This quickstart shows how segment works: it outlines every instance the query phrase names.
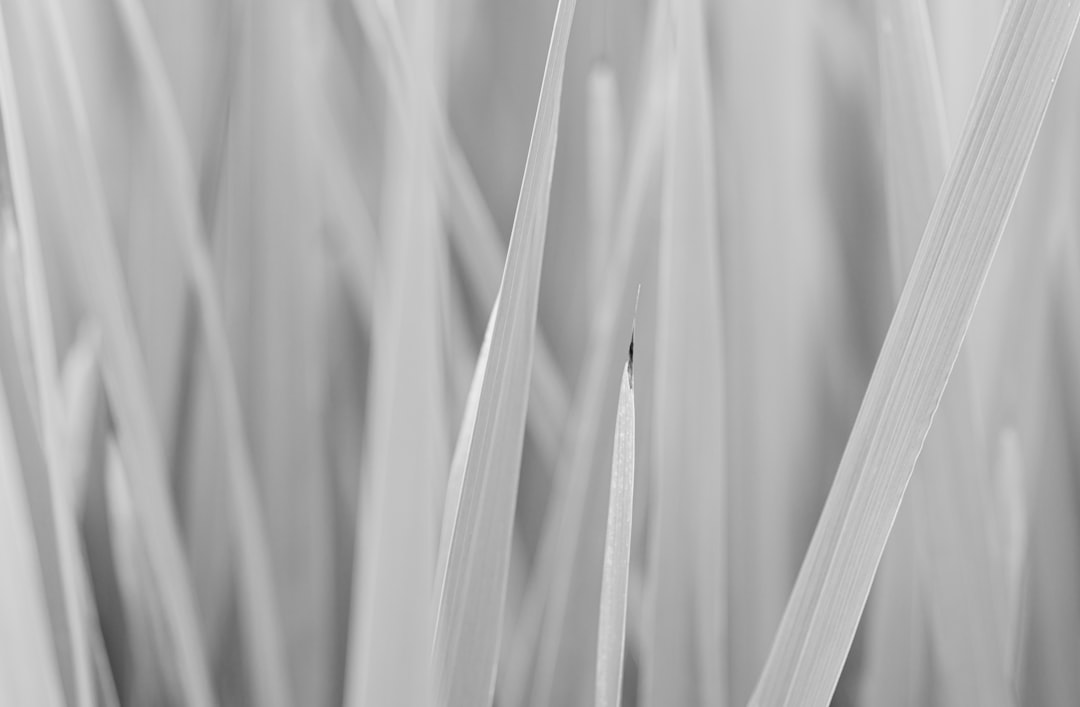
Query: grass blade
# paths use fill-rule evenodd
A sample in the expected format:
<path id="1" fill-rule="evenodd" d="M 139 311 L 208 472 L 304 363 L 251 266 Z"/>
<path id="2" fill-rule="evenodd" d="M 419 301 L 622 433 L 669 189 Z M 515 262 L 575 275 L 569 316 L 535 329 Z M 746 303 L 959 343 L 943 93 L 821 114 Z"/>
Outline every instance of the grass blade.
<path id="1" fill-rule="evenodd" d="M 91 666 L 79 589 L 86 586 L 74 516 L 74 495 L 66 493 L 73 461 L 67 450 L 55 341 L 40 238 L 38 231 L 16 86 L 9 51 L 7 22 L 0 11 L 0 115 L 2 119 L 5 165 L 10 192 L 8 218 L 14 219 L 4 241 L 4 285 L 8 288 L 3 302 L 12 308 L 2 314 L 4 321 L 23 322 L 32 365 L 28 378 L 34 383 L 26 393 L 28 419 L 36 413 L 43 453 L 42 464 L 32 467 L 22 464 L 30 506 L 31 516 L 36 526 L 39 551 L 65 700 L 74 705 L 92 704 Z M 10 398 L 19 384 L 16 370 L 9 367 L 7 386 Z M 9 416 L 16 412 L 9 407 Z"/>
<path id="2" fill-rule="evenodd" d="M 439 676 L 441 702 L 451 707 L 489 703 L 492 699 L 521 458 L 551 181 L 554 168 L 558 118 L 567 48 L 576 0 L 559 0 L 526 165 L 497 306 L 492 311 L 490 348 L 481 384 L 475 425 L 471 431 L 460 499 L 450 533 L 445 573 L 436 579 L 439 594 L 434 653 Z"/>
<path id="3" fill-rule="evenodd" d="M 223 423 L 229 488 L 230 515 L 237 551 L 238 583 L 246 650 L 249 656 L 251 693 L 259 704 L 281 707 L 291 702 L 280 621 L 262 512 L 255 483 L 253 463 L 246 438 L 235 372 L 232 363 L 218 288 L 200 215 L 197 187 L 176 104 L 150 27 L 141 5 L 133 0 L 115 0 L 121 24 L 134 54 L 147 107 L 149 132 L 161 157 L 160 161 L 171 202 L 167 207 L 178 227 L 165 229 L 177 238 L 197 304 L 209 362 L 208 368 Z"/>
<path id="4" fill-rule="evenodd" d="M 700 0 L 680 0 L 674 4 L 676 60 L 668 108 L 657 311 L 654 474 L 651 501 L 647 602 L 648 650 L 643 659 L 645 705 L 696 704 L 722 705 L 727 703 L 725 564 L 725 505 L 724 382 L 716 191 L 710 88 L 705 45 L 703 8 Z"/>
<path id="5" fill-rule="evenodd" d="M 634 465 L 636 429 L 633 385 L 633 335 L 620 387 L 612 466 L 599 619 L 596 685 L 596 707 L 619 707 L 622 703 L 623 659 L 626 630 L 626 618 L 633 512 Z"/>
<path id="6" fill-rule="evenodd" d="M 535 706 L 591 699 L 595 681 L 591 671 L 595 636 L 589 628 L 596 623 L 601 574 L 607 483 L 603 470 L 611 465 L 606 440 L 618 396 L 617 366 L 623 359 L 622 334 L 632 317 L 629 306 L 633 273 L 639 273 L 655 249 L 655 240 L 643 224 L 658 178 L 663 132 L 664 71 L 668 64 L 663 22 L 654 18 L 649 31 L 649 47 L 643 61 L 643 78 L 623 190 L 615 219 L 612 249 L 591 324 L 577 391 L 568 417 L 566 438 L 558 462 L 551 497 L 547 505 L 531 581 L 527 587 L 513 645 L 508 652 L 505 680 L 500 681 L 500 702 L 522 705 L 527 697 Z"/>
<path id="7" fill-rule="evenodd" d="M 43 581 L 40 572 L 27 499 L 22 484 L 19 459 L 14 432 L 4 396 L 0 395 L 0 531 L 0 559 L 9 575 L 0 594 L 0 635 L 4 669 L 0 676 L 0 697 L 7 704 L 32 704 L 44 707 L 58 707 L 66 703 L 48 620 Z"/>
<path id="8" fill-rule="evenodd" d="M 602 59 L 590 71 L 587 82 L 588 154 L 588 182 L 591 243 L 589 259 L 590 271 L 589 283 L 593 301 L 600 296 L 604 272 L 612 247 L 619 170 L 622 163 L 622 123 L 619 106 L 618 84 L 612 67 Z"/>
<path id="9" fill-rule="evenodd" d="M 1075 29 L 1080 7 L 1066 0 L 1033 0 L 1013 2 L 1006 12 L 955 157 L 939 193 L 832 488 L 753 699 L 753 705 L 826 704 L 832 695 L 896 512 L 962 342 L 995 249 L 1017 193 L 1057 77 Z"/>
<path id="10" fill-rule="evenodd" d="M 394 95 L 416 90 L 422 106 L 426 107 L 435 132 L 437 153 L 439 157 L 438 182 L 441 205 L 445 213 L 452 238 L 451 244 L 462 260 L 475 298 L 483 308 L 492 305 L 496 296 L 501 265 L 504 261 L 501 237 L 464 153 L 454 136 L 445 113 L 439 110 L 431 75 L 418 70 L 409 57 L 393 7 L 370 0 L 353 0 L 351 6 L 373 49 L 378 67 L 388 91 Z M 546 459 L 545 469 L 552 468 L 557 455 L 558 444 L 569 403 L 565 382 L 541 331 L 534 354 L 529 403 L 528 425 Z"/>
<path id="11" fill-rule="evenodd" d="M 385 300 L 375 316 L 369 460 L 372 473 L 373 503 L 372 539 L 368 539 L 368 579 L 355 572 L 352 629 L 346 705 L 432 705 L 435 697 L 431 658 L 434 621 L 434 570 L 437 550 L 436 517 L 441 508 L 449 454 L 444 413 L 440 309 L 441 283 L 447 276 L 441 245 L 443 238 L 433 173 L 433 140 L 428 116 L 414 95 L 405 94 L 406 103 L 390 107 L 386 191 L 385 243 L 388 285 Z M 407 38 L 417 65 L 434 69 L 441 59 L 437 56 L 433 4 L 424 2 L 408 3 Z M 356 545 L 362 548 L 366 538 L 357 536 Z M 353 565 L 361 567 L 359 555 Z"/>
<path id="12" fill-rule="evenodd" d="M 961 350 L 937 414 L 938 424 L 929 432 L 909 494 L 908 522 L 917 545 L 922 545 L 916 570 L 922 577 L 940 666 L 939 679 L 947 704 L 1009 704 L 1012 700 L 1007 675 L 1004 593 L 997 591 L 1004 581 L 1002 558 L 990 544 L 989 479 L 983 435 L 976 425 L 977 416 L 967 353 Z M 938 187 L 944 178 L 948 156 L 944 106 L 927 12 L 922 0 L 880 3 L 880 55 L 886 147 L 886 181 L 889 195 L 888 210 L 895 289 L 899 292 Z M 919 658 L 913 657 L 905 662 L 918 671 Z M 909 646 L 921 654 L 927 646 Z M 900 631 L 909 631 L 909 626 L 901 621 Z"/>

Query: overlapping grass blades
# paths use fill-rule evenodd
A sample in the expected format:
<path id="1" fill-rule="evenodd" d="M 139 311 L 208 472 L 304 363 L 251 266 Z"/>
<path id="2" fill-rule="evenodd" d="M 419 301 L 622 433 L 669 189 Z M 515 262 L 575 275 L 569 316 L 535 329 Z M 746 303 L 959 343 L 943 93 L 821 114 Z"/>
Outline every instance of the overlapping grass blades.
<path id="1" fill-rule="evenodd" d="M 493 694 L 514 515 L 531 370 L 540 279 L 566 54 L 576 0 L 560 0 L 556 13 L 537 111 L 502 281 L 490 325 L 490 347 L 484 371 L 477 376 L 481 379 L 475 423 L 471 431 L 459 500 L 447 495 L 447 512 L 452 513 L 445 572 L 437 576 L 438 605 L 434 651 L 440 703 L 452 707 L 491 702 Z"/>
<path id="2" fill-rule="evenodd" d="M 50 164 L 54 187 L 62 190 L 68 200 L 69 237 L 64 245 L 81 265 L 81 290 L 87 307 L 102 327 L 103 374 L 119 432 L 119 443 L 132 471 L 130 481 L 137 503 L 138 519 L 148 550 L 156 608 L 160 611 L 180 691 L 191 705 L 214 704 L 205 657 L 197 631 L 198 623 L 187 569 L 167 488 L 165 457 L 146 385 L 146 375 L 119 264 L 85 116 L 78 95 L 78 84 L 60 10 L 54 3 L 19 3 L 11 5 L 18 17 L 16 73 L 25 112 L 24 126 L 33 122 L 40 131 L 29 138 L 39 157 Z"/>
<path id="3" fill-rule="evenodd" d="M 117 11 L 140 73 L 140 85 L 147 108 L 151 137 L 161 158 L 168 205 L 175 227 L 167 229 L 178 241 L 198 307 L 210 376 L 224 429 L 229 495 L 229 513 L 238 564 L 238 583 L 245 648 L 250 660 L 250 687 L 258 702 L 269 707 L 283 707 L 291 702 L 275 587 L 270 569 L 270 559 L 261 504 L 259 500 L 250 450 L 246 438 L 234 366 L 231 359 L 221 299 L 200 214 L 197 186 L 178 113 L 154 39 L 140 2 L 116 0 Z"/>
<path id="4" fill-rule="evenodd" d="M 438 109 L 432 76 L 414 66 L 403 40 L 400 26 L 392 7 L 370 0 L 352 0 L 351 4 L 372 48 L 384 84 L 396 101 L 402 100 L 401 94 L 414 92 L 422 109 L 427 111 L 434 130 L 439 194 L 452 238 L 451 243 L 462 260 L 475 298 L 484 308 L 494 302 L 503 259 L 501 237 L 462 149 L 454 137 L 445 113 Z M 566 385 L 545 340 L 541 335 L 535 352 L 529 402 L 528 423 L 550 468 L 557 456 L 562 424 L 569 406 Z"/>
<path id="5" fill-rule="evenodd" d="M 888 534 L 958 352 L 999 239 L 1012 206 L 1058 74 L 1075 29 L 1080 7 L 1066 0 L 1033 0 L 1012 3 L 1006 12 L 956 153 L 939 193 L 831 491 L 753 699 L 753 705 L 826 704 L 832 695 Z"/>
<path id="6" fill-rule="evenodd" d="M 31 363 L 30 370 L 21 371 L 27 379 L 27 415 L 36 416 L 37 432 L 43 445 L 41 465 L 20 464 L 25 480 L 42 566 L 45 593 L 65 700 L 72 705 L 89 705 L 92 698 L 91 667 L 83 612 L 80 607 L 86 585 L 85 571 L 78 549 L 73 499 L 65 486 L 72 471 L 66 436 L 48 292 L 23 133 L 19 105 L 9 51 L 7 24 L 0 10 L 0 113 L 2 117 L 4 166 L 10 191 L 5 197 L 6 222 L 4 228 L 2 285 L 5 289 L 3 320 L 12 324 L 11 335 L 21 329 Z M 9 402 L 22 384 L 16 369 L 7 369 Z M 13 409 L 9 404 L 8 418 L 14 423 Z M 30 438 L 20 442 L 37 446 Z M 24 436 L 32 430 L 32 426 L 23 429 Z"/>

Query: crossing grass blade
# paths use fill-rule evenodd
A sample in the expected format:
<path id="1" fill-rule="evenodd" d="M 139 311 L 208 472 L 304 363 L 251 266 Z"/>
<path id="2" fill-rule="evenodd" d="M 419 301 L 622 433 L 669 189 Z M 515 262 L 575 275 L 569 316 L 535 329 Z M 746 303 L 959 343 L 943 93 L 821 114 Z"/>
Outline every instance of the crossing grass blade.
<path id="1" fill-rule="evenodd" d="M 1041 123 L 1080 14 L 1080 6 L 1065 0 L 1031 0 L 1011 3 L 1003 19 L 957 151 L 935 203 L 832 488 L 753 699 L 753 705 L 827 704 L 834 690 L 888 534 L 962 342 L 990 263 L 1017 193 Z"/>
<path id="2" fill-rule="evenodd" d="M 1003 558 L 990 541 L 990 486 L 984 436 L 979 429 L 967 353 L 961 350 L 937 414 L 937 423 L 929 432 L 910 487 L 909 504 L 899 512 L 910 515 L 908 538 L 916 541 L 918 562 L 911 568 L 920 576 L 940 670 L 939 685 L 947 702 L 1006 705 L 1012 701 L 1008 677 L 1004 594 L 997 589 L 1005 582 Z M 944 105 L 927 12 L 922 0 L 901 3 L 879 2 L 880 45 L 890 240 L 895 288 L 899 292 L 936 193 L 944 177 L 948 156 Z M 912 654 L 891 663 L 918 671 L 925 645 L 907 645 Z M 892 625 L 909 637 L 913 629 L 909 617 Z M 889 660 L 888 654 L 879 652 L 870 659 Z M 900 684 L 913 684 L 913 680 L 896 679 Z"/>
<path id="3" fill-rule="evenodd" d="M 633 335 L 620 386 L 613 455 L 600 601 L 600 615 L 598 628 L 596 686 L 596 707 L 620 707 L 621 703 L 631 540 L 633 515 L 634 469 L 636 430 L 633 384 Z"/>
<path id="4" fill-rule="evenodd" d="M 434 652 L 441 704 L 451 707 L 489 703 L 492 699 L 518 483 L 534 343 L 541 268 L 554 163 L 562 81 L 576 0 L 559 0 L 527 160 L 497 306 L 493 309 L 490 349 L 481 385 L 475 425 L 471 431 L 459 505 L 450 530 L 445 575 L 437 579 L 438 603 Z"/>

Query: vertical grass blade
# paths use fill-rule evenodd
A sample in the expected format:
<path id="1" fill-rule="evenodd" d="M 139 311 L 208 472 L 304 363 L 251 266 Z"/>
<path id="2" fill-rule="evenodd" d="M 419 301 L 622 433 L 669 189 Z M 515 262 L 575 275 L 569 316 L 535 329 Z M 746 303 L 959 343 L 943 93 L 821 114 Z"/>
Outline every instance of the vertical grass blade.
<path id="1" fill-rule="evenodd" d="M 490 344 L 462 483 L 461 498 L 451 530 L 445 575 L 437 578 L 438 600 L 434 654 L 440 682 L 440 702 L 451 707 L 491 703 L 493 693 L 521 456 L 534 341 L 540 279 L 566 54 L 576 0 L 560 0 L 556 13 L 538 106 L 497 306 L 493 309 Z"/>
<path id="2" fill-rule="evenodd" d="M 627 362 L 621 380 L 615 432 L 601 591 L 597 651 L 596 692 L 596 707 L 617 707 L 621 705 L 631 538 L 633 516 L 634 466 L 636 430 L 633 384 L 633 339 L 632 335 Z"/>
<path id="3" fill-rule="evenodd" d="M 648 557 L 646 653 L 643 657 L 643 696 L 645 705 L 699 704 L 722 705 L 727 703 L 725 564 L 725 505 L 724 382 L 716 191 L 717 184 L 703 10 L 701 0 L 677 0 L 671 3 L 675 27 L 675 62 L 668 105 L 659 266 L 656 343 L 655 440 Z"/>
<path id="4" fill-rule="evenodd" d="M 965 334 L 983 282 L 1013 204 L 1060 69 L 1080 15 L 1080 5 L 1066 0 L 1032 0 L 1013 2 L 1006 11 L 955 156 L 937 198 L 837 474 L 752 702 L 756 705 L 827 704 L 833 692 L 889 532 Z"/>
<path id="5" fill-rule="evenodd" d="M 406 91 L 403 104 L 390 107 L 386 189 L 385 246 L 387 282 L 386 297 L 375 316 L 369 456 L 374 499 L 367 569 L 366 593 L 361 595 L 362 575 L 355 571 L 352 626 L 346 703 L 350 705 L 433 705 L 435 699 L 431 648 L 434 632 L 434 582 L 437 545 L 437 513 L 441 510 L 449 455 L 446 435 L 440 297 L 445 276 L 440 216 L 434 180 L 434 151 L 429 116 L 414 95 Z M 431 2 L 405 2 L 406 34 L 415 64 L 436 72 L 435 6 Z M 363 547 L 364 538 L 357 536 L 356 547 Z"/>

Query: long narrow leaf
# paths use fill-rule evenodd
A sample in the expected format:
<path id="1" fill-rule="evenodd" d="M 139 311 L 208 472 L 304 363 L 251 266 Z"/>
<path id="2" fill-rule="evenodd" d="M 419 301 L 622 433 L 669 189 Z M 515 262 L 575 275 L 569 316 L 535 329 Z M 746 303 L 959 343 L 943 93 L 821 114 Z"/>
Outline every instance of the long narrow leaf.
<path id="1" fill-rule="evenodd" d="M 940 683 L 948 704 L 1004 705 L 1011 702 L 1006 665 L 1004 595 L 998 588 L 1005 582 L 1001 557 L 989 543 L 989 477 L 983 436 L 977 428 L 968 356 L 961 350 L 939 410 L 937 425 L 930 431 L 911 486 L 910 505 L 899 512 L 911 514 L 911 535 L 922 548 L 915 570 L 923 581 L 940 670 Z M 944 108 L 927 12 L 922 0 L 880 3 L 880 54 L 886 146 L 886 181 L 889 193 L 888 211 L 895 288 L 898 293 L 945 171 L 948 158 Z M 904 661 L 914 670 L 920 669 L 918 656 Z M 910 646 L 921 653 L 927 646 Z M 900 626 L 907 633 L 911 625 Z"/>
<path id="2" fill-rule="evenodd" d="M 621 703 L 631 536 L 633 516 L 634 466 L 636 433 L 635 410 L 633 387 L 633 336 L 626 366 L 621 380 L 615 433 L 600 602 L 595 703 L 597 707 L 619 707 Z"/>
<path id="3" fill-rule="evenodd" d="M 557 8 L 540 96 L 497 306 L 493 311 L 490 349 L 482 382 L 456 516 L 452 524 L 445 574 L 437 577 L 438 603 L 434 654 L 439 677 L 441 702 L 452 707 L 489 703 L 492 699 L 505 592 L 531 370 L 543 250 L 545 239 L 566 53 L 576 0 L 560 0 Z"/>
<path id="4" fill-rule="evenodd" d="M 1018 191 L 1039 128 L 1080 15 L 1080 5 L 1066 0 L 1019 0 L 1008 6 L 958 149 L 936 201 L 835 480 L 752 702 L 756 705 L 804 704 L 823 705 L 830 699 L 852 639 L 888 534 L 960 347 L 997 244 Z"/>
<path id="5" fill-rule="evenodd" d="M 705 46 L 703 6 L 699 0 L 674 1 L 676 59 L 668 109 L 657 312 L 656 396 L 654 412 L 655 457 L 650 520 L 647 614 L 649 635 L 644 662 L 644 700 L 647 705 L 690 704 L 727 704 L 725 530 L 727 519 L 721 511 L 725 506 L 724 383 L 716 189 L 709 74 Z"/>

